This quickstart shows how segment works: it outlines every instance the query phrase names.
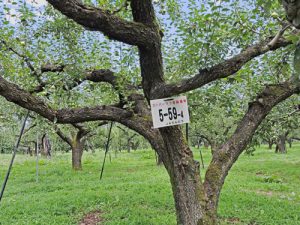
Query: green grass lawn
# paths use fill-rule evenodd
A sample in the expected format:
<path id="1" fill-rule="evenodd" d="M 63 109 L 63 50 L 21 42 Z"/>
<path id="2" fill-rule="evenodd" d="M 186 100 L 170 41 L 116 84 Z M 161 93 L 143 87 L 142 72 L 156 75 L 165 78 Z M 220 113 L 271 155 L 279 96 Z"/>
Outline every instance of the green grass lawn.
<path id="1" fill-rule="evenodd" d="M 41 159 L 39 164 L 40 174 L 38 184 L 35 175 L 35 157 L 17 155 L 10 179 L 0 207 L 0 225 L 15 225 L 19 224 L 28 225 L 55 225 L 78 224 L 83 215 L 93 210 L 101 210 L 101 216 L 104 220 L 104 224 L 110 225 L 123 224 L 137 224 L 146 225 L 150 224 L 175 225 L 176 219 L 169 179 L 164 168 L 155 166 L 154 152 L 149 150 L 129 153 L 119 153 L 116 158 L 112 154 L 112 162 L 107 162 L 104 174 L 103 180 L 99 182 L 99 174 L 103 153 L 84 153 L 83 171 L 75 172 L 71 170 L 70 154 L 56 154 L 51 160 Z M 222 223 L 234 224 L 262 224 L 279 225 L 288 224 L 293 225 L 300 224 L 300 145 L 296 145 L 285 155 L 278 155 L 264 147 L 256 151 L 254 156 L 242 155 L 229 174 L 224 186 L 221 196 L 219 210 L 219 215 L 222 219 Z M 11 155 L 0 155 L 0 183 L 2 184 Z M 207 149 L 203 152 L 206 166 L 209 161 L 210 153 Z M 199 152 L 195 150 L 195 156 L 199 159 Z M 202 169 L 201 173 L 203 178 L 205 171 Z"/>

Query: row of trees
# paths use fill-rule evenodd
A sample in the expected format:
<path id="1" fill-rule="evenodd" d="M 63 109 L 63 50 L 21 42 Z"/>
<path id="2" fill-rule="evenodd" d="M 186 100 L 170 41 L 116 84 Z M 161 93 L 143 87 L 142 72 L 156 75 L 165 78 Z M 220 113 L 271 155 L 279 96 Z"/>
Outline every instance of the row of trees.
<path id="1" fill-rule="evenodd" d="M 290 24 L 285 20 L 285 13 L 280 3 L 276 1 L 248 1 L 246 8 L 244 1 L 210 1 L 204 2 L 192 0 L 181 1 L 167 0 L 161 1 L 141 0 L 107 1 L 46 0 L 50 5 L 35 7 L 31 4 L 21 4 L 17 1 L 6 2 L 2 8 L 4 14 L 1 18 L 1 59 L 0 94 L 8 101 L 34 112 L 57 126 L 56 132 L 62 132 L 58 124 L 69 124 L 77 130 L 71 138 L 65 135 L 61 135 L 71 147 L 81 145 L 84 136 L 90 133 L 81 123 L 95 121 L 100 122 L 114 121 L 134 131 L 147 139 L 162 161 L 170 177 L 175 203 L 178 224 L 216 224 L 219 196 L 227 174 L 242 152 L 255 140 L 255 131 L 267 129 L 262 123 L 270 112 L 269 121 L 273 122 L 277 112 L 285 118 L 293 113 L 292 109 L 299 104 L 299 98 L 294 95 L 300 92 L 298 63 L 300 58 L 295 57 L 295 68 L 292 67 L 293 55 L 298 40 L 297 17 L 298 3 L 284 2 Z M 213 147 L 212 158 L 204 178 L 200 177 L 199 163 L 195 160 L 180 126 L 153 129 L 149 104 L 150 100 L 185 94 L 189 96 L 191 107 L 199 108 L 191 111 L 196 125 L 195 132 L 205 133 L 207 128 L 213 134 L 209 138 Z M 13 26 L 10 18 L 15 18 Z"/>
<path id="2" fill-rule="evenodd" d="M 22 144 L 19 148 L 19 151 L 25 154 L 36 155 L 37 150 L 36 148 L 38 144 L 40 154 L 46 157 L 50 158 L 53 152 L 67 152 L 71 151 L 72 155 L 72 168 L 76 170 L 82 170 L 81 158 L 84 151 L 90 151 L 94 152 L 98 149 L 103 150 L 107 141 L 108 123 L 106 122 L 102 122 L 94 124 L 91 123 L 83 125 L 79 124 L 74 124 L 70 126 L 64 126 L 54 125 L 46 121 L 39 117 L 35 117 L 31 115 L 28 121 L 23 135 Z M 5 117 L 1 122 L 0 133 L 1 153 L 10 153 L 12 150 L 19 131 L 24 111 L 17 108 L 10 104 L 1 101 L 1 103 L 5 103 L 5 107 L 0 107 Z M 121 126 L 114 126 L 111 136 L 110 146 L 112 151 L 117 152 L 124 150 L 128 152 L 133 150 L 149 148 L 149 144 L 140 136 L 125 127 Z"/>

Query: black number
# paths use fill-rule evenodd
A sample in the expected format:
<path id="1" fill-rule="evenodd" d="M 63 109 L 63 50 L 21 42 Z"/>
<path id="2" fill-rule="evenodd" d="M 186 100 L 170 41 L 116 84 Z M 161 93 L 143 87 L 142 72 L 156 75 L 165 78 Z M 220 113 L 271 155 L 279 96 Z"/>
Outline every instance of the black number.
<path id="1" fill-rule="evenodd" d="M 168 108 L 168 113 L 170 121 L 171 120 L 173 120 L 173 117 L 172 108 Z"/>
<path id="2" fill-rule="evenodd" d="M 172 119 L 176 120 L 180 115 L 178 115 L 176 107 L 170 107 L 169 106 L 168 111 L 167 113 L 163 113 L 163 109 L 159 109 L 159 118 L 162 123 L 164 120 L 164 116 L 168 116 L 169 118 L 169 120 L 174 120 Z M 180 113 L 183 114 L 183 112 Z"/>
<path id="3" fill-rule="evenodd" d="M 177 118 L 177 110 L 174 106 L 173 108 L 173 114 L 175 121 Z"/>
<path id="4" fill-rule="evenodd" d="M 164 116 L 162 112 L 162 109 L 159 109 L 159 117 L 161 122 L 163 122 L 164 118 Z"/>

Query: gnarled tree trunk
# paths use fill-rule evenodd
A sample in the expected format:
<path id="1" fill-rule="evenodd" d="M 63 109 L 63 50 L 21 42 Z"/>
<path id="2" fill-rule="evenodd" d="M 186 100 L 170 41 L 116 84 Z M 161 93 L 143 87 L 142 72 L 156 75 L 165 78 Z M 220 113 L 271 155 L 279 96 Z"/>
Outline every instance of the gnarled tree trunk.
<path id="1" fill-rule="evenodd" d="M 160 132 L 165 144 L 164 155 L 162 158 L 165 166 L 170 176 L 175 204 L 178 224 L 190 225 L 209 224 L 216 224 L 216 216 L 211 216 L 205 209 L 205 195 L 203 185 L 200 178 L 200 172 L 199 163 L 193 159 L 193 154 L 188 146 L 182 133 L 179 127 L 168 127 L 160 129 Z"/>

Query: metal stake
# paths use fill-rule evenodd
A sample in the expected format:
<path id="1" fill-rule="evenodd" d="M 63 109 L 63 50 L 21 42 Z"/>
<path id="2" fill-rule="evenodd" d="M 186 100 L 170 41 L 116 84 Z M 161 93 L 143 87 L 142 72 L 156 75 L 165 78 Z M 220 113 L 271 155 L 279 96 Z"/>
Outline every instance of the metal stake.
<path id="1" fill-rule="evenodd" d="M 26 122 L 29 116 L 30 112 L 29 109 L 25 117 L 20 133 L 17 141 L 13 151 L 12 159 L 11 159 L 9 167 L 3 184 L 1 189 L 0 198 L 0 202 L 1 202 L 5 189 L 7 182 L 9 178 L 12 167 L 17 151 L 18 148 L 25 128 Z"/>

